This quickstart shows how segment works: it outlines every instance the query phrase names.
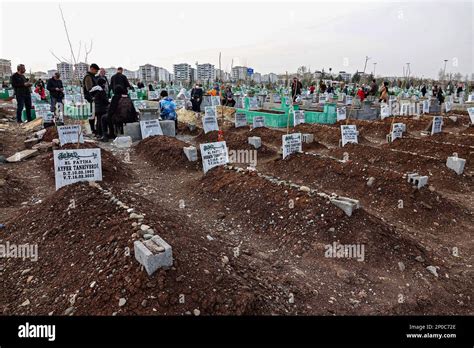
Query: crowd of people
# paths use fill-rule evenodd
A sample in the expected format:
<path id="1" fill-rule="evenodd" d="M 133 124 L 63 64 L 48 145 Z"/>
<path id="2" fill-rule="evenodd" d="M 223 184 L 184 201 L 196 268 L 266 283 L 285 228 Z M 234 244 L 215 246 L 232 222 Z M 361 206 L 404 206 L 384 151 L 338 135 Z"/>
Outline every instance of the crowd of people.
<path id="1" fill-rule="evenodd" d="M 89 120 L 91 130 L 99 140 L 106 141 L 115 137 L 118 132 L 123 134 L 123 124 L 134 122 L 138 120 L 139 115 L 127 92 L 136 90 L 123 72 L 123 68 L 119 67 L 109 81 L 105 70 L 94 63 L 89 68 L 82 81 L 82 86 L 84 98 L 90 105 L 91 114 Z M 26 122 L 32 121 L 31 111 L 32 107 L 31 90 L 34 86 L 34 91 L 42 101 L 47 101 L 46 89 L 49 93 L 50 101 L 50 111 L 56 113 L 58 105 L 62 106 L 65 97 L 64 86 L 58 71 L 45 83 L 42 79 L 38 79 L 33 85 L 25 75 L 26 70 L 24 64 L 19 64 L 16 71 L 11 78 L 11 82 L 17 103 L 16 119 L 18 123 L 22 123 L 22 113 L 25 108 Z M 389 96 L 389 82 L 383 82 L 379 86 L 374 78 L 370 84 L 354 84 L 350 94 L 347 83 L 333 82 L 321 80 L 318 87 L 313 83 L 308 86 L 306 92 L 310 95 L 317 93 L 334 93 L 336 88 L 347 95 L 352 94 L 362 102 L 369 97 L 371 101 L 388 102 Z M 222 106 L 234 107 L 236 103 L 232 89 L 230 85 L 220 85 L 216 82 L 210 90 L 205 91 L 201 83 L 196 83 L 190 93 L 191 108 L 199 116 L 204 95 L 220 96 Z M 176 103 L 168 94 L 167 90 L 161 90 L 159 103 L 161 120 L 174 120 L 177 129 L 177 122 Z M 303 83 L 295 76 L 290 84 L 291 96 L 294 103 L 303 93 Z M 446 92 L 440 85 L 432 85 L 431 95 L 438 100 L 441 105 L 444 101 Z M 449 94 L 456 93 L 459 97 L 464 90 L 463 84 L 458 84 L 456 91 L 450 84 L 446 88 Z M 153 85 L 149 84 L 146 89 L 144 82 L 138 81 L 137 88 L 154 91 Z M 425 83 L 417 87 L 424 98 L 428 92 L 428 88 Z M 185 99 L 186 89 L 182 89 L 177 99 Z"/>

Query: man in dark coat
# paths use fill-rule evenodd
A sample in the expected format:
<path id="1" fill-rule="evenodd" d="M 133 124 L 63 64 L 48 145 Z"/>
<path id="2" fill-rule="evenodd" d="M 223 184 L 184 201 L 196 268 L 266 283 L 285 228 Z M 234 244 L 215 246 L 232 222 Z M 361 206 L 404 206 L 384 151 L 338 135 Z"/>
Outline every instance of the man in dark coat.
<path id="1" fill-rule="evenodd" d="M 32 83 L 23 75 L 26 71 L 25 67 L 22 63 L 17 66 L 17 72 L 11 76 L 11 83 L 14 90 L 17 102 L 17 112 L 16 114 L 17 122 L 20 123 L 23 121 L 21 119 L 23 108 L 26 108 L 26 116 L 28 122 L 32 120 L 31 111 L 32 106 L 31 95 L 31 89 Z"/>

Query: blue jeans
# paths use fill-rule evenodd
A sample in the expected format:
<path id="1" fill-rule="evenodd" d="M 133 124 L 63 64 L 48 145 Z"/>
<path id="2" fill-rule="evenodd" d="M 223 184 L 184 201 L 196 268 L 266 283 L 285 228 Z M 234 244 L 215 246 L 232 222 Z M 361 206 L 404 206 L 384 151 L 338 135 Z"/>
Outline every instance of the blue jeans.
<path id="1" fill-rule="evenodd" d="M 50 96 L 50 98 L 51 106 L 50 111 L 54 113 L 56 112 L 56 104 L 59 103 L 63 104 L 63 98 L 61 97 L 56 97 Z"/>
<path id="2" fill-rule="evenodd" d="M 27 95 L 16 95 L 17 105 L 17 112 L 16 114 L 17 122 L 20 123 L 22 122 L 22 112 L 24 107 L 26 107 L 26 112 L 27 120 L 28 122 L 32 120 L 31 113 L 32 103 L 30 94 L 25 94 Z"/>

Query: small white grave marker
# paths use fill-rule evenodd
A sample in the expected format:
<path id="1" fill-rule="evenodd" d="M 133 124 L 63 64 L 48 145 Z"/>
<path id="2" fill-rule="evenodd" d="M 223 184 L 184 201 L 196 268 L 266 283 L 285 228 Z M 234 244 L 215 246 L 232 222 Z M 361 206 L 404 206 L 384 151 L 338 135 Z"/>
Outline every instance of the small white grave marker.
<path id="1" fill-rule="evenodd" d="M 305 122 L 305 114 L 303 110 L 295 110 L 293 111 L 294 121 L 294 126 L 296 126 L 300 124 L 304 124 Z"/>
<path id="2" fill-rule="evenodd" d="M 83 181 L 102 181 L 101 151 L 100 147 L 93 149 L 85 149 L 63 150 L 54 150 L 54 166 L 56 190 L 64 186 Z"/>
<path id="3" fill-rule="evenodd" d="M 346 118 L 346 107 L 337 107 L 336 112 L 337 110 L 337 121 L 345 120 Z"/>
<path id="4" fill-rule="evenodd" d="M 300 133 L 294 133 L 290 134 L 282 135 L 283 160 L 284 159 L 291 154 L 295 153 L 302 152 L 302 134 Z"/>
<path id="5" fill-rule="evenodd" d="M 443 118 L 442 116 L 435 116 L 433 117 L 432 126 L 431 135 L 442 132 Z"/>
<path id="6" fill-rule="evenodd" d="M 79 125 L 69 125 L 65 126 L 58 126 L 57 129 L 60 142 L 60 145 L 63 146 L 66 144 L 71 143 L 77 143 L 79 138 L 79 143 L 84 143 L 83 135 L 81 131 L 81 126 Z"/>
<path id="7" fill-rule="evenodd" d="M 357 126 L 355 125 L 341 125 L 341 131 L 342 147 L 343 147 L 348 143 L 358 143 L 358 135 Z"/>
<path id="8" fill-rule="evenodd" d="M 220 142 L 216 142 L 210 143 L 200 144 L 201 156 L 202 156 L 203 170 L 205 174 L 209 169 L 219 166 L 227 164 L 229 161 L 228 153 L 226 144 L 225 140 Z"/>
<path id="9" fill-rule="evenodd" d="M 235 127 L 242 127 L 247 125 L 247 118 L 245 113 L 243 112 L 236 112 L 235 115 Z"/>
<path id="10" fill-rule="evenodd" d="M 215 131 L 219 130 L 218 125 L 218 123 L 216 117 L 210 116 L 204 116 L 202 120 L 203 126 L 204 131 L 206 134 L 211 131 Z"/>
<path id="11" fill-rule="evenodd" d="M 164 135 L 163 134 L 159 120 L 155 119 L 150 120 L 140 121 L 140 125 L 142 137 L 142 139 L 144 139 L 151 136 L 162 135 Z"/>
<path id="12" fill-rule="evenodd" d="M 265 116 L 254 116 L 253 121 L 253 128 L 256 128 L 265 127 Z"/>

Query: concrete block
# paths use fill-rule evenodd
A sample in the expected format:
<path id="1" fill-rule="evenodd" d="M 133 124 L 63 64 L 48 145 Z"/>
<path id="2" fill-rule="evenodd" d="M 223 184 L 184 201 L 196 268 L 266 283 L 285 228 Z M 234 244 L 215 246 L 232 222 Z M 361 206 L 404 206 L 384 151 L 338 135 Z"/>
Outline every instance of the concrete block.
<path id="1" fill-rule="evenodd" d="M 159 122 L 163 133 L 163 135 L 167 136 L 174 137 L 176 136 L 175 121 L 171 120 L 164 120 Z"/>
<path id="2" fill-rule="evenodd" d="M 253 146 L 253 147 L 257 149 L 261 147 L 261 138 L 259 137 L 253 136 L 255 137 L 248 137 L 248 143 Z"/>
<path id="3" fill-rule="evenodd" d="M 188 146 L 190 147 L 184 147 L 183 150 L 185 154 L 189 161 L 197 161 L 198 158 L 197 151 L 196 147 L 192 146 Z"/>
<path id="4" fill-rule="evenodd" d="M 357 200 L 346 197 L 339 197 L 335 198 L 331 198 L 330 201 L 333 204 L 344 211 L 345 214 L 350 217 L 352 215 L 353 211 L 359 208 L 360 208 L 360 202 Z"/>
<path id="5" fill-rule="evenodd" d="M 143 109 L 139 111 L 141 112 L 140 116 L 140 120 L 143 121 L 148 120 L 159 119 L 159 109 Z"/>
<path id="6" fill-rule="evenodd" d="M 135 122 L 133 123 L 129 123 L 124 125 L 124 136 L 130 136 L 133 142 L 134 141 L 138 141 L 142 139 L 140 124 L 139 122 Z"/>
<path id="7" fill-rule="evenodd" d="M 40 139 L 36 138 L 30 138 L 32 139 L 25 140 L 24 143 L 26 149 L 30 149 L 40 141 Z"/>
<path id="8" fill-rule="evenodd" d="M 40 152 L 36 149 L 28 149 L 16 153 L 13 155 L 7 158 L 6 161 L 10 163 L 16 162 L 20 162 L 21 160 L 29 158 L 38 154 Z"/>
<path id="9" fill-rule="evenodd" d="M 314 140 L 314 136 L 313 134 L 305 133 L 303 134 L 302 135 L 302 141 L 305 143 L 312 143 Z"/>
<path id="10" fill-rule="evenodd" d="M 419 189 L 426 185 L 428 182 L 428 176 L 422 176 L 417 173 L 410 173 L 406 176 L 408 177 L 408 182 L 411 184 L 415 185 Z"/>
<path id="11" fill-rule="evenodd" d="M 171 246 L 158 236 L 155 235 L 150 239 L 143 242 L 139 241 L 134 241 L 134 249 L 135 257 L 138 262 L 143 265 L 148 275 L 152 275 L 157 269 L 162 268 L 168 268 L 172 266 L 173 262 L 172 254 L 172 250 Z"/>
<path id="12" fill-rule="evenodd" d="M 460 175 L 463 173 L 466 161 L 466 159 L 459 158 L 454 156 L 451 156 L 447 158 L 446 166 L 454 171 L 459 175 Z"/>

